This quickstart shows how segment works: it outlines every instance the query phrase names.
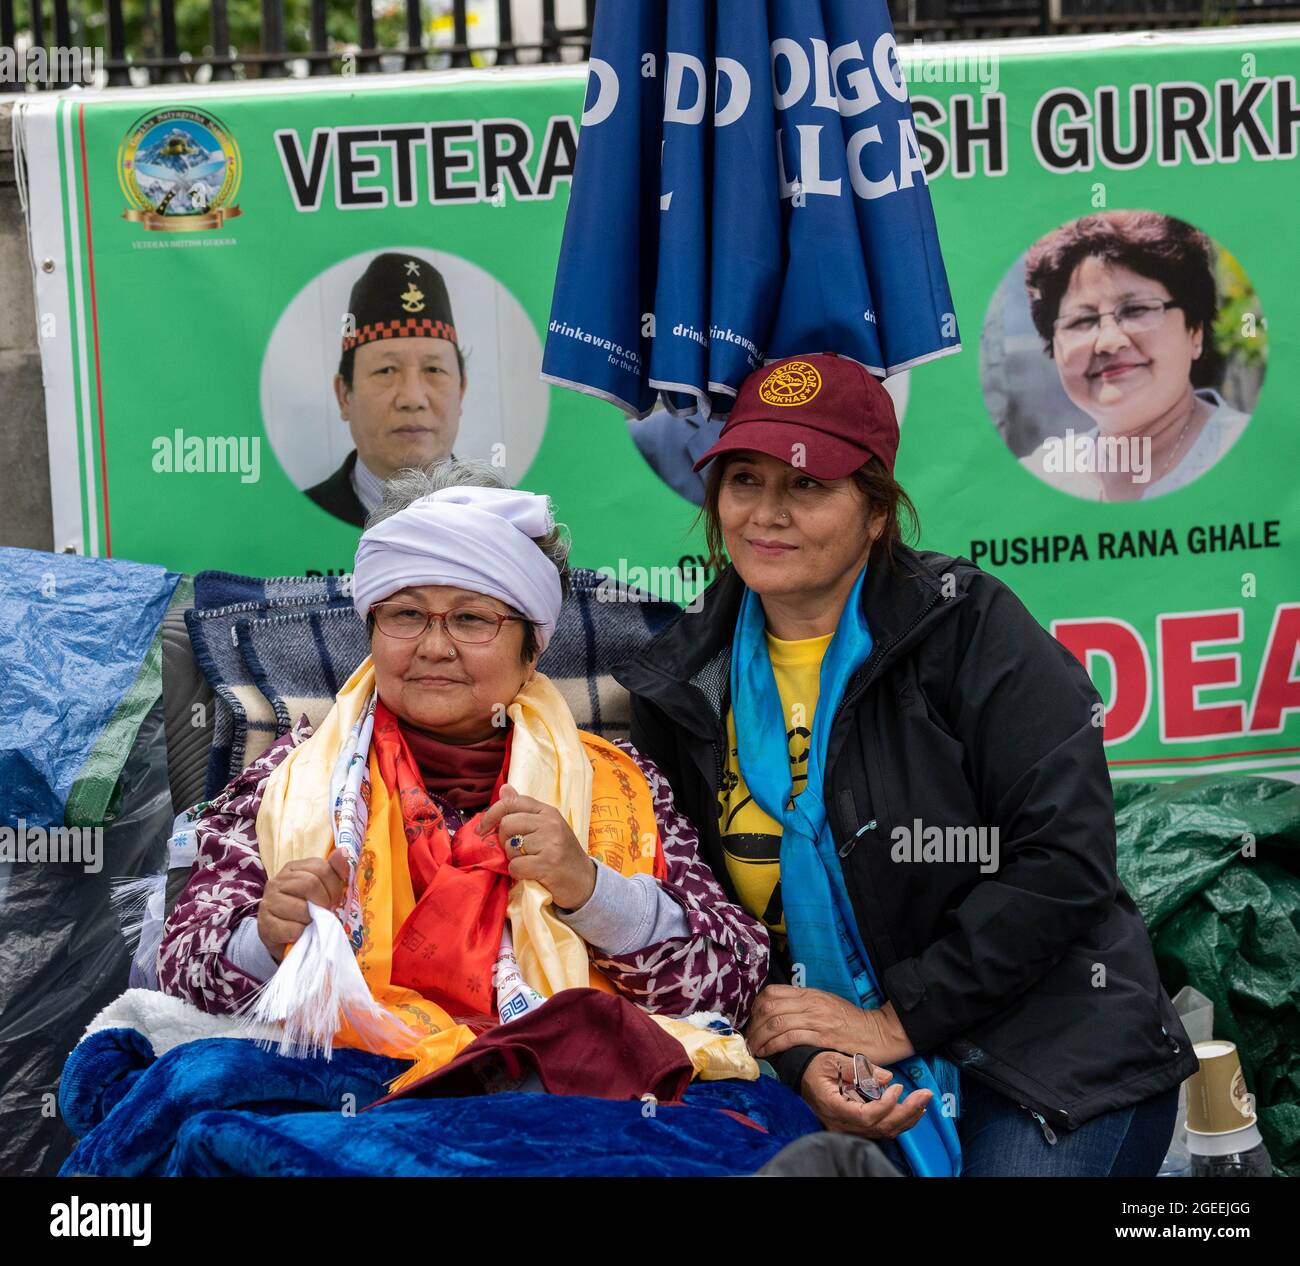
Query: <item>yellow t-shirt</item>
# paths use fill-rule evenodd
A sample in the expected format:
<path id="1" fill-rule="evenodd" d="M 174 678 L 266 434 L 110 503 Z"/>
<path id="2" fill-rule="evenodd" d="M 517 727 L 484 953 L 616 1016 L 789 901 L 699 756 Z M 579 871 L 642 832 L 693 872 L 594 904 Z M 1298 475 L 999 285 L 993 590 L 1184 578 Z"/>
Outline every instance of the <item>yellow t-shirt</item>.
<path id="1" fill-rule="evenodd" d="M 768 816 L 751 797 L 739 768 L 734 716 L 729 708 L 727 716 L 727 757 L 719 793 L 720 829 L 726 867 L 745 911 L 762 920 L 775 935 L 784 936 L 786 930 L 781 896 L 779 859 L 782 825 Z M 821 661 L 833 635 L 785 642 L 767 633 L 767 644 L 787 730 L 787 743 L 792 775 L 792 796 L 797 796 L 806 783 L 813 719 L 818 698 Z"/>

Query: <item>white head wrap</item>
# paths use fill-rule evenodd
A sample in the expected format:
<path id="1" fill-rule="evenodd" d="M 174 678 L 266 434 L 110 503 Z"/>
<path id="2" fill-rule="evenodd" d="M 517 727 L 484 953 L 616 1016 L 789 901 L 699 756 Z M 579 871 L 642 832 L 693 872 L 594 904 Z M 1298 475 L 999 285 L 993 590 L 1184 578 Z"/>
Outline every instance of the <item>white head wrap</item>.
<path id="1" fill-rule="evenodd" d="M 558 569 L 531 538 L 544 536 L 553 526 L 548 500 L 544 496 L 509 489 L 457 486 L 426 495 L 362 533 L 356 552 L 352 587 L 354 607 L 364 620 L 372 605 L 405 588 L 424 585 L 455 586 L 497 598 L 517 609 L 537 626 L 540 648 L 544 648 L 554 633 L 563 597 Z"/>

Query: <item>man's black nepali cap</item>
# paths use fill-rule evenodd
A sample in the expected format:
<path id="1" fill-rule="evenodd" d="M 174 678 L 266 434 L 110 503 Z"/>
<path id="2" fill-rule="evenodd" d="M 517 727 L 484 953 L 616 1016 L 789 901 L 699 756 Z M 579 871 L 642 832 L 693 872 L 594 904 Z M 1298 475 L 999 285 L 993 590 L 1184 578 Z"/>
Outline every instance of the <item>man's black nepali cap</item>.
<path id="1" fill-rule="evenodd" d="M 352 288 L 349 304 L 353 333 L 344 336 L 342 350 L 346 352 L 362 344 L 383 339 L 410 337 L 445 338 L 454 344 L 458 343 L 448 291 L 440 270 L 417 256 L 395 253 L 386 253 L 375 257 Z"/>

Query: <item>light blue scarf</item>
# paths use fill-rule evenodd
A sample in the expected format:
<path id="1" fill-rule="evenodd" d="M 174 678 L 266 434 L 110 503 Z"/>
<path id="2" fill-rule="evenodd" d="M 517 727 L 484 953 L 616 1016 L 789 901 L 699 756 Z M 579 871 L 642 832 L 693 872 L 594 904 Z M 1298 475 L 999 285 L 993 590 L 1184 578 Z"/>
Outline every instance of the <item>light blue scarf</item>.
<path id="1" fill-rule="evenodd" d="M 826 813 L 824 782 L 829 734 L 849 679 L 870 654 L 873 642 L 860 606 L 865 567 L 853 587 L 821 663 L 819 693 L 813 721 L 806 785 L 791 805 L 792 778 L 787 743 L 787 726 L 769 655 L 763 606 L 753 591 L 745 590 L 735 631 L 731 662 L 731 699 L 741 773 L 755 802 L 774 820 L 784 824 L 780 850 L 780 878 L 791 960 L 803 966 L 805 986 L 830 992 L 865 1009 L 876 1009 L 884 1001 L 850 902 Z M 913 1089 L 929 1089 L 935 1095 L 924 1117 L 897 1139 L 914 1176 L 958 1176 L 962 1162 L 956 1124 L 959 1084 L 957 1066 L 937 1055 L 916 1055 L 890 1068 L 907 1097 Z M 944 1115 L 945 1095 L 951 1095 L 952 1116 Z"/>

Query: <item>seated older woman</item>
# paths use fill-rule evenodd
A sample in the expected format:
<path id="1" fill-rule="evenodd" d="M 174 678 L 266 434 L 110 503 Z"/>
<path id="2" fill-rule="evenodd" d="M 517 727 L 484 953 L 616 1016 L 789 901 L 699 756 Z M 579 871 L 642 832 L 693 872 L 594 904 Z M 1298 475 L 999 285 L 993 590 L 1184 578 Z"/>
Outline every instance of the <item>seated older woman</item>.
<path id="1" fill-rule="evenodd" d="M 566 553 L 544 497 L 505 488 L 488 469 L 453 462 L 395 478 L 357 546 L 352 597 L 370 633 L 371 654 L 338 693 L 333 708 L 313 734 L 302 721 L 201 810 L 196 826 L 199 854 L 187 887 L 167 922 L 158 958 L 160 987 L 211 1012 L 243 1011 L 257 994 L 254 1016 L 284 1022 L 286 1047 L 301 1053 L 344 1044 L 414 1061 L 397 1088 L 445 1064 L 490 1024 L 520 1015 L 561 989 L 587 985 L 619 993 L 660 1017 L 712 1010 L 743 1025 L 766 970 L 769 938 L 759 922 L 729 902 L 698 854 L 696 831 L 674 808 L 668 782 L 631 746 L 579 731 L 560 694 L 535 665 L 560 616 Z M 735 1037 L 726 1059 L 751 1063 Z"/>

